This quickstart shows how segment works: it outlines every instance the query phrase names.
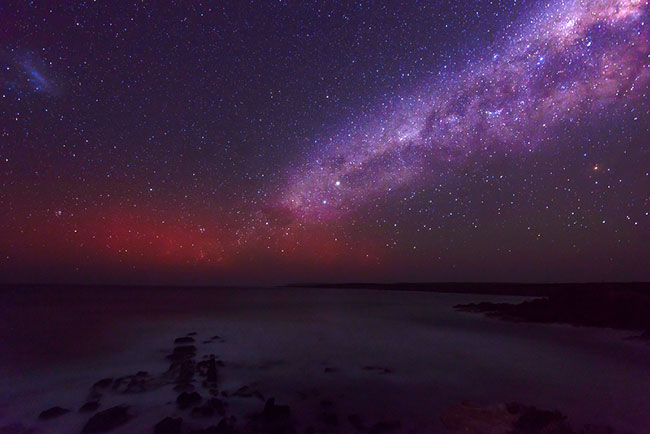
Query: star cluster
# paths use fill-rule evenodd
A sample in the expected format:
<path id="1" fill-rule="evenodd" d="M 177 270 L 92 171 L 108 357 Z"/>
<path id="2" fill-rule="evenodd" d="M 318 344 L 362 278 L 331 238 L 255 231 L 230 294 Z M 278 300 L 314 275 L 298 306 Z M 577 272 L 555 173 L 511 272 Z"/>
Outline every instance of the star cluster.
<path id="1" fill-rule="evenodd" d="M 0 268 L 8 281 L 64 281 L 201 283 L 360 279 L 389 280 L 642 280 L 650 278 L 646 246 L 650 240 L 650 106 L 650 7 L 645 0 L 505 0 L 454 2 L 205 2 L 134 3 L 63 2 L 55 7 L 31 2 L 10 2 L 0 6 L 0 208 Z"/>

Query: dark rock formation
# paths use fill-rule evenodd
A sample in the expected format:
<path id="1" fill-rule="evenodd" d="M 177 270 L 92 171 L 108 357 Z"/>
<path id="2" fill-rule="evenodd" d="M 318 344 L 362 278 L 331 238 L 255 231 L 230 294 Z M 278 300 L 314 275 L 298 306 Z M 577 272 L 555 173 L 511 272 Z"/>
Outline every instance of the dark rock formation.
<path id="1" fill-rule="evenodd" d="M 236 434 L 239 432 L 235 429 L 234 425 L 224 418 L 220 421 L 218 425 L 196 430 L 191 431 L 187 434 Z"/>
<path id="2" fill-rule="evenodd" d="M 166 357 L 172 361 L 178 362 L 189 359 L 194 358 L 196 354 L 196 347 L 193 345 L 182 345 L 174 348 L 173 352 Z"/>
<path id="3" fill-rule="evenodd" d="M 217 398 L 210 398 L 204 405 L 195 407 L 192 410 L 192 416 L 201 417 L 208 417 L 213 416 L 217 414 L 223 416 L 225 413 L 225 403 Z"/>
<path id="4" fill-rule="evenodd" d="M 129 413 L 129 406 L 121 406 L 116 406 L 103 411 L 99 412 L 90 418 L 82 430 L 82 434 L 103 433 L 125 424 L 133 417 Z"/>
<path id="5" fill-rule="evenodd" d="M 270 398 L 266 401 L 263 412 L 263 417 L 269 420 L 278 420 L 287 419 L 290 415 L 290 407 L 287 405 L 275 405 L 275 398 Z"/>
<path id="6" fill-rule="evenodd" d="M 600 427 L 588 425 L 581 429 L 575 430 L 568 424 L 564 415 L 558 411 L 541 410 L 534 407 L 515 403 L 482 406 L 470 403 L 464 403 L 451 406 L 442 411 L 441 419 L 447 434 L 614 434 L 619 433 L 609 427 Z"/>
<path id="7" fill-rule="evenodd" d="M 369 371 L 374 371 L 379 372 L 385 374 L 390 374 L 394 373 L 394 370 L 390 368 L 375 366 L 364 366 L 363 369 Z"/>
<path id="8" fill-rule="evenodd" d="M 153 434 L 181 434 L 181 427 L 183 419 L 179 418 L 166 417 L 155 425 L 154 428 Z"/>
<path id="9" fill-rule="evenodd" d="M 154 378 L 150 376 L 146 371 L 140 371 L 134 375 L 129 375 L 118 378 L 113 382 L 112 389 L 114 392 L 121 393 L 141 393 L 150 390 L 154 387 L 156 382 Z"/>
<path id="10" fill-rule="evenodd" d="M 204 385 L 205 387 L 216 388 L 217 382 L 217 363 L 214 355 L 210 355 L 208 358 L 197 363 L 197 370 L 199 375 L 205 378 Z"/>
<path id="11" fill-rule="evenodd" d="M 178 396 L 176 401 L 179 408 L 184 409 L 196 404 L 200 403 L 202 399 L 200 394 L 196 392 L 183 392 Z"/>
<path id="12" fill-rule="evenodd" d="M 51 408 L 50 408 L 41 412 L 38 417 L 38 419 L 43 420 L 47 420 L 59 417 L 66 413 L 70 412 L 70 410 L 56 406 Z"/>
<path id="13" fill-rule="evenodd" d="M 570 288 L 555 291 L 546 297 L 522 302 L 518 304 L 485 302 L 456 305 L 457 309 L 462 311 L 484 313 L 504 320 L 546 323 L 563 323 L 577 325 L 604 327 L 645 332 L 650 330 L 650 293 L 632 285 L 619 287 L 599 286 L 595 284 L 593 286 Z"/>
<path id="14" fill-rule="evenodd" d="M 103 389 L 107 388 L 112 384 L 113 380 L 113 378 L 105 378 L 98 381 L 93 385 L 93 389 Z"/>
<path id="15" fill-rule="evenodd" d="M 193 338 L 189 336 L 184 336 L 186 337 L 180 337 L 175 339 L 174 343 L 177 344 L 186 344 L 193 343 L 195 342 L 194 338 Z"/>

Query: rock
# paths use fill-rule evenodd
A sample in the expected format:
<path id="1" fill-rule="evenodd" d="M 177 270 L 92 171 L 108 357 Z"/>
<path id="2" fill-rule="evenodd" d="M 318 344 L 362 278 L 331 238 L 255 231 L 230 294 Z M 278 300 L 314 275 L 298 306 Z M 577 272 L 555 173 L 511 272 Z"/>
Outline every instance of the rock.
<path id="1" fill-rule="evenodd" d="M 202 399 L 200 394 L 196 392 L 183 392 L 178 396 L 176 401 L 179 408 L 184 409 L 196 404 L 200 403 Z"/>
<path id="2" fill-rule="evenodd" d="M 194 338 L 189 336 L 185 336 L 187 337 L 180 337 L 175 339 L 174 343 L 177 344 L 184 344 L 191 343 L 195 342 Z"/>
<path id="3" fill-rule="evenodd" d="M 68 413 L 70 410 L 56 406 L 49 409 L 43 411 L 39 414 L 38 419 L 43 420 L 48 420 L 62 416 L 64 414 Z"/>
<path id="4" fill-rule="evenodd" d="M 209 403 L 219 414 L 223 415 L 225 414 L 225 410 L 226 404 L 221 400 L 217 398 L 210 398 Z"/>
<path id="5" fill-rule="evenodd" d="M 198 406 L 193 408 L 191 412 L 191 415 L 195 417 L 209 417 L 214 415 L 215 414 L 215 410 L 210 405 L 206 404 L 202 405 L 204 406 Z"/>
<path id="6" fill-rule="evenodd" d="M 527 406 L 516 403 L 492 405 L 484 407 L 469 403 L 462 404 L 449 407 L 442 412 L 441 419 L 448 433 L 457 434 L 571 434 L 576 434 L 566 422 L 566 417 L 559 412 L 553 411 L 539 410 L 531 406 Z"/>
<path id="7" fill-rule="evenodd" d="M 82 430 L 82 434 L 89 434 L 106 432 L 125 424 L 133 417 L 128 413 L 129 407 L 122 405 L 120 406 L 116 406 L 103 411 L 99 412 L 90 418 Z"/>
<path id="8" fill-rule="evenodd" d="M 190 431 L 188 434 L 237 434 L 238 431 L 235 428 L 233 424 L 229 422 L 226 418 L 225 418 L 220 421 L 218 425 L 214 426 L 210 426 L 202 429 Z"/>
<path id="9" fill-rule="evenodd" d="M 101 404 L 97 401 L 89 401 L 84 404 L 79 408 L 79 412 L 92 412 L 98 409 L 100 405 Z"/>
<path id="10" fill-rule="evenodd" d="M 394 370 L 390 368 L 381 367 L 377 366 L 364 366 L 363 369 L 369 371 L 376 371 L 385 374 L 390 374 L 394 373 Z"/>
<path id="11" fill-rule="evenodd" d="M 209 417 L 218 414 L 223 416 L 225 413 L 225 405 L 222 401 L 217 398 L 210 398 L 204 405 L 195 407 L 192 410 L 192 416 L 201 417 Z"/>
<path id="12" fill-rule="evenodd" d="M 217 366 L 215 357 L 212 354 L 208 359 L 200 361 L 197 365 L 197 369 L 200 375 L 206 377 L 206 380 L 211 383 L 216 383 L 217 379 Z"/>
<path id="13" fill-rule="evenodd" d="M 269 420 L 274 420 L 287 419 L 290 415 L 290 407 L 287 405 L 275 405 L 275 398 L 269 398 L 266 402 L 264 407 L 263 414 L 264 417 Z"/>
<path id="14" fill-rule="evenodd" d="M 608 426 L 604 426 L 590 425 L 589 424 L 584 426 L 582 430 L 581 430 L 576 434 L 630 434 L 628 433 L 622 433 Z"/>
<path id="15" fill-rule="evenodd" d="M 234 396 L 248 398 L 253 396 L 253 391 L 247 386 L 242 386 L 236 391 L 231 394 L 231 396 Z"/>
<path id="16" fill-rule="evenodd" d="M 173 353 L 167 356 L 168 359 L 174 361 L 181 361 L 194 358 L 196 354 L 196 347 L 193 345 L 181 345 L 174 348 Z"/>
<path id="17" fill-rule="evenodd" d="M 105 378 L 98 381 L 93 385 L 93 389 L 103 389 L 107 388 L 112 384 L 113 380 L 113 378 Z"/>
<path id="18" fill-rule="evenodd" d="M 196 371 L 196 366 L 193 360 L 184 360 L 176 365 L 177 371 L 177 375 L 175 380 L 177 384 L 188 384 L 192 382 L 194 378 Z"/>
<path id="19" fill-rule="evenodd" d="M 134 375 L 130 375 L 118 378 L 113 383 L 112 389 L 119 393 L 139 393 L 147 391 L 153 387 L 153 378 L 149 376 L 146 371 L 140 371 Z"/>
<path id="20" fill-rule="evenodd" d="M 187 336 L 196 336 L 197 334 L 198 333 L 194 331 L 192 332 L 187 333 Z"/>
<path id="21" fill-rule="evenodd" d="M 217 380 L 217 372 L 215 360 L 214 358 L 213 358 L 208 361 L 208 367 L 206 377 L 207 381 L 212 382 L 216 382 Z"/>
<path id="22" fill-rule="evenodd" d="M 156 434 L 181 434 L 181 427 L 183 419 L 179 417 L 179 418 L 166 417 L 155 425 L 153 433 Z"/>
<path id="23" fill-rule="evenodd" d="M 370 428 L 368 432 L 370 434 L 383 434 L 393 432 L 397 430 L 401 427 L 401 421 L 382 421 L 377 423 Z"/>
<path id="24" fill-rule="evenodd" d="M 441 420 L 448 433 L 479 434 L 507 434 L 511 433 L 514 424 L 518 417 L 510 412 L 502 405 L 487 407 L 483 407 L 469 403 L 464 403 L 448 407 L 444 409 L 441 415 Z"/>
<path id="25" fill-rule="evenodd" d="M 477 312 L 509 321 L 547 323 L 562 323 L 585 326 L 605 327 L 629 331 L 635 330 L 643 333 L 650 329 L 650 294 L 647 290 L 647 284 L 594 283 L 587 285 L 578 285 L 568 284 L 548 288 L 542 291 L 544 296 L 516 304 L 482 302 L 455 306 L 456 309 L 469 312 Z"/>
<path id="26" fill-rule="evenodd" d="M 178 383 L 174 386 L 173 390 L 176 392 L 193 392 L 196 390 L 195 389 L 194 385 L 186 383 Z"/>
<path id="27" fill-rule="evenodd" d="M 514 429 L 524 433 L 533 432 L 538 432 L 542 430 L 546 432 L 558 433 L 563 432 L 570 433 L 571 430 L 566 422 L 566 416 L 557 411 L 538 410 L 537 408 L 528 406 L 519 406 L 519 411 L 514 413 L 520 415 L 514 425 Z M 513 404 L 508 404 L 508 411 L 513 411 Z"/>

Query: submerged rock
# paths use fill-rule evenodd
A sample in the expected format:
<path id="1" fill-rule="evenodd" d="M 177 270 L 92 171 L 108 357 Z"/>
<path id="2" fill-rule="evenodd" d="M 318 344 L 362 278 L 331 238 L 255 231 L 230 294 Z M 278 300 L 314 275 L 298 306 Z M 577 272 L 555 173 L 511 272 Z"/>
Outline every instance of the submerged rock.
<path id="1" fill-rule="evenodd" d="M 483 407 L 469 403 L 464 403 L 448 407 L 444 409 L 441 415 L 441 420 L 448 433 L 479 434 L 508 434 L 512 431 L 514 424 L 518 418 L 517 415 L 513 414 L 503 405 Z"/>
<path id="2" fill-rule="evenodd" d="M 144 392 L 152 389 L 158 386 L 156 379 L 152 377 L 145 371 L 140 371 L 133 375 L 129 375 L 118 378 L 113 382 L 112 389 L 114 392 L 127 394 Z"/>
<path id="3" fill-rule="evenodd" d="M 209 417 L 218 414 L 223 416 L 225 413 L 225 406 L 224 402 L 217 398 L 210 398 L 204 405 L 195 407 L 192 410 L 192 416 L 203 417 Z"/>
<path id="4" fill-rule="evenodd" d="M 177 344 L 182 344 L 191 343 L 195 342 L 194 338 L 189 336 L 184 336 L 186 337 L 180 337 L 175 339 L 174 343 Z"/>
<path id="5" fill-rule="evenodd" d="M 84 404 L 79 408 L 79 412 L 92 412 L 98 409 L 100 405 L 101 404 L 97 401 L 89 401 Z"/>
<path id="6" fill-rule="evenodd" d="M 82 430 L 82 434 L 87 434 L 107 432 L 128 422 L 132 417 L 129 413 L 129 407 L 122 405 L 120 406 L 116 406 L 100 412 L 90 418 Z"/>
<path id="7" fill-rule="evenodd" d="M 182 345 L 174 348 L 173 352 L 167 356 L 168 359 L 174 361 L 181 361 L 194 358 L 196 354 L 196 347 L 193 345 Z"/>
<path id="8" fill-rule="evenodd" d="M 38 419 L 43 420 L 47 420 L 59 417 L 66 413 L 70 412 L 70 410 L 56 406 L 49 409 L 43 411 L 39 414 Z"/>
<path id="9" fill-rule="evenodd" d="M 289 418 L 290 414 L 290 407 L 287 405 L 275 405 L 275 398 L 270 398 L 266 401 L 262 415 L 269 420 L 278 420 L 285 419 Z"/>
<path id="10" fill-rule="evenodd" d="M 245 385 L 236 390 L 236 391 L 229 394 L 226 391 L 222 392 L 222 396 L 233 396 L 237 397 L 246 398 L 256 397 L 264 403 L 264 397 L 262 393 L 257 390 L 254 390 L 249 387 Z"/>
<path id="11" fill-rule="evenodd" d="M 112 384 L 113 380 L 113 378 L 105 378 L 98 381 L 93 385 L 93 389 L 103 389 L 107 388 Z"/>
<path id="12" fill-rule="evenodd" d="M 181 434 L 181 427 L 183 419 L 179 417 L 179 418 L 166 417 L 155 425 L 154 428 L 153 434 Z"/>
<path id="13" fill-rule="evenodd" d="M 251 432 L 267 434 L 291 434 L 295 433 L 294 421 L 290 418 L 291 413 L 289 405 L 277 405 L 274 398 L 269 398 L 266 402 L 262 413 L 251 417 L 250 420 L 250 425 L 244 432 Z"/>
<path id="14" fill-rule="evenodd" d="M 220 421 L 218 425 L 196 430 L 191 431 L 187 434 L 236 434 L 239 432 L 235 429 L 234 425 L 229 422 L 225 418 Z"/>
<path id="15" fill-rule="evenodd" d="M 178 396 L 176 401 L 179 408 L 184 409 L 201 402 L 202 398 L 200 394 L 196 392 L 183 392 Z"/>

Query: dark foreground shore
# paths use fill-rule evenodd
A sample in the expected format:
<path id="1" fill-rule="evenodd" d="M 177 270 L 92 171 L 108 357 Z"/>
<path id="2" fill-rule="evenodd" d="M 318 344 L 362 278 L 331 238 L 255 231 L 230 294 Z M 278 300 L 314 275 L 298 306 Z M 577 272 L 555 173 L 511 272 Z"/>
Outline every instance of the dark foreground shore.
<path id="1" fill-rule="evenodd" d="M 404 421 L 399 419 L 383 419 L 379 414 L 374 421 L 340 409 L 335 401 L 321 400 L 319 409 L 312 415 L 297 415 L 291 406 L 276 401 L 271 390 L 259 390 L 255 383 L 232 390 L 223 389 L 219 379 L 228 367 L 215 353 L 197 358 L 200 347 L 220 342 L 224 339 L 219 336 L 203 337 L 193 331 L 175 339 L 164 357 L 170 366 L 164 372 L 152 373 L 145 371 L 97 379 L 89 388 L 86 396 L 79 396 L 79 405 L 76 409 L 54 406 L 43 410 L 35 419 L 35 424 L 14 424 L 0 427 L 0 433 L 25 434 L 48 431 L 48 423 L 65 418 L 74 412 L 87 415 L 87 421 L 78 432 L 85 434 L 112 432 L 147 432 L 155 434 L 276 434 L 357 433 L 361 434 L 418 433 L 413 428 L 403 432 Z M 564 414 L 556 410 L 545 410 L 515 402 L 482 405 L 469 402 L 461 402 L 447 407 L 437 416 L 443 425 L 441 434 L 623 434 L 610 427 L 590 425 L 572 428 Z M 159 401 L 166 414 L 159 415 L 159 421 L 148 428 L 137 425 L 139 409 L 134 397 L 150 393 L 149 401 Z M 231 400 L 250 400 L 253 411 L 236 415 L 231 409 Z M 123 403 L 105 408 L 104 402 L 109 399 L 114 402 L 116 397 Z M 309 421 L 306 427 L 297 428 L 296 420 Z M 370 366 L 367 370 L 380 370 L 383 368 Z M 342 410 L 346 417 L 338 417 Z M 162 405 L 173 402 L 173 407 Z M 390 403 L 391 396 L 385 398 Z"/>

